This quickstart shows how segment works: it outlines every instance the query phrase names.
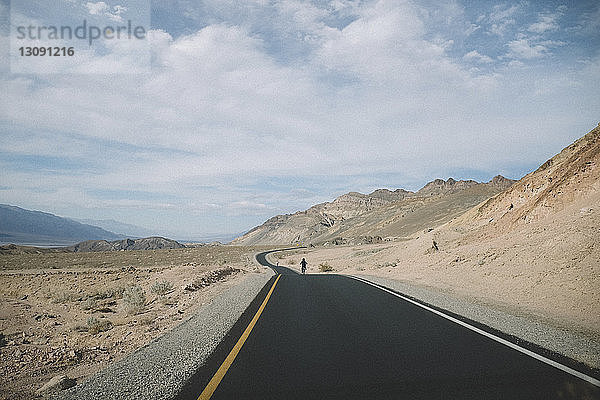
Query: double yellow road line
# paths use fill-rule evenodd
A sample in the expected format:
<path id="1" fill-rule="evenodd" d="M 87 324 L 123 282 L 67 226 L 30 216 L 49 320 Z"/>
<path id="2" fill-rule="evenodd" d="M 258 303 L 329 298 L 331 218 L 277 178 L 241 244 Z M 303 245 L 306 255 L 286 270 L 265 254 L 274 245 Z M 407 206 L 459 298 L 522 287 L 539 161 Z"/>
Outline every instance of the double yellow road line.
<path id="1" fill-rule="evenodd" d="M 273 292 L 281 276 L 282 275 L 278 275 L 269 292 L 251 321 L 239 339 L 222 364 L 214 375 L 198 398 L 198 400 L 206 400 L 210 399 L 228 370 L 231 366 L 251 332 L 257 322 Z"/>

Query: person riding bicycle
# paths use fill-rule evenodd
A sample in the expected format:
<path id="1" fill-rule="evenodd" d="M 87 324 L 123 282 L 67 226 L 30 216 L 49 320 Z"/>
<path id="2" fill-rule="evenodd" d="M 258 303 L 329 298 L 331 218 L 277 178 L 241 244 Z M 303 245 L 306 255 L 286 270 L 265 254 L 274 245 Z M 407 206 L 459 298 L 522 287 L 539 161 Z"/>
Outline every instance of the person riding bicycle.
<path id="1" fill-rule="evenodd" d="M 307 263 L 305 259 L 306 258 L 302 258 L 301 262 L 300 262 L 302 274 L 305 274 Z"/>

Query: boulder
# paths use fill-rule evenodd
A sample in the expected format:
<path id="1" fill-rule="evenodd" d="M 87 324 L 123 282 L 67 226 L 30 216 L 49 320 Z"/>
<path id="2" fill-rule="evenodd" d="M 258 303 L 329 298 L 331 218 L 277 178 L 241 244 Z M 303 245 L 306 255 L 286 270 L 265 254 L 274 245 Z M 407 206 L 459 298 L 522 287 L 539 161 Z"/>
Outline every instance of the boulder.
<path id="1" fill-rule="evenodd" d="M 36 393 L 41 394 L 45 394 L 49 393 L 56 392 L 70 388 L 76 385 L 76 380 L 69 377 L 65 375 L 57 375 L 49 381 L 36 391 Z"/>

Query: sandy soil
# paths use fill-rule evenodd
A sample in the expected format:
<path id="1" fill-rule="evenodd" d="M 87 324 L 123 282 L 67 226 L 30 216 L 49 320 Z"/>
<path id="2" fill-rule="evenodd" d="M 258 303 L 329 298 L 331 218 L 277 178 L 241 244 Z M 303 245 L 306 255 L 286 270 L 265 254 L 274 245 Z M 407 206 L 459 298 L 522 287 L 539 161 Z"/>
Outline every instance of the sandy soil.
<path id="1" fill-rule="evenodd" d="M 148 343 L 191 316 L 196 309 L 228 288 L 238 283 L 258 268 L 251 260 L 256 249 L 222 247 L 135 252 L 0 255 L 4 270 L 0 272 L 0 330 L 2 334 L 0 352 L 0 399 L 37 399 L 35 391 L 54 376 L 65 374 L 70 378 L 80 380 Z M 137 293 L 133 286 L 141 288 Z"/>

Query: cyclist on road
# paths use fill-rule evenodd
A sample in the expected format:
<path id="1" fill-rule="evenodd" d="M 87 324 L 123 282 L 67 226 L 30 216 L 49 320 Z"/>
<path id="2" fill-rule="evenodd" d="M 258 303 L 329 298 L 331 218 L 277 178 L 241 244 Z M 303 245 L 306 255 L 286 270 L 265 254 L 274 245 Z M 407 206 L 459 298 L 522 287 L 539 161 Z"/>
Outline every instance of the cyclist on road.
<path id="1" fill-rule="evenodd" d="M 302 274 L 305 274 L 307 263 L 305 259 L 306 258 L 302 258 L 301 262 L 300 262 Z"/>

